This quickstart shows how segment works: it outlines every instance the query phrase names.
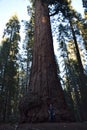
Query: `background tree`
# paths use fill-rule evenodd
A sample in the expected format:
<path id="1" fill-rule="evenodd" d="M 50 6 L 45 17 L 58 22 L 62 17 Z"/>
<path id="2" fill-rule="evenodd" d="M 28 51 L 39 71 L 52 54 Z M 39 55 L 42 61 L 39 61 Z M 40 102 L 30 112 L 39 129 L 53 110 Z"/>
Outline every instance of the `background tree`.
<path id="1" fill-rule="evenodd" d="M 68 45 L 68 42 L 71 38 L 74 42 L 75 47 L 75 51 L 77 59 L 76 65 L 78 69 L 76 69 L 78 74 L 78 76 L 80 80 L 77 81 L 79 81 L 78 83 L 81 96 L 80 101 L 80 110 L 83 111 L 83 116 L 81 117 L 85 119 L 84 113 L 86 113 L 84 109 L 85 108 L 84 104 L 85 105 L 87 100 L 87 96 L 84 95 L 84 94 L 86 91 L 86 77 L 84 73 L 84 70 L 82 62 L 82 58 L 80 52 L 81 49 L 80 48 L 81 45 L 83 46 L 83 44 L 80 45 L 79 47 L 79 44 L 83 42 L 81 42 L 82 38 L 81 40 L 80 30 L 78 28 L 77 21 L 79 22 L 81 19 L 81 15 L 76 12 L 76 11 L 72 9 L 71 2 L 72 1 L 65 1 L 67 2 L 63 2 L 63 7 L 61 3 L 60 5 L 60 7 L 57 3 L 55 7 L 54 5 L 54 12 L 55 13 L 51 14 L 51 16 L 55 14 L 56 14 L 57 19 L 56 17 L 57 21 L 58 19 L 58 24 L 56 21 L 55 25 L 58 25 L 59 27 L 59 22 L 64 23 L 65 27 L 64 31 L 62 33 L 63 42 L 67 43 Z M 54 29 L 56 28 L 56 32 L 55 30 L 56 34 L 58 34 L 61 32 L 57 32 L 60 31 L 57 27 L 57 26 Z M 67 34 L 67 32 L 68 28 L 69 30 Z M 74 82 L 70 83 L 73 84 L 73 83 Z M 66 33 L 67 35 L 64 34 Z M 85 86 L 84 88 L 82 87 Z M 64 39 L 63 37 L 64 35 Z M 58 8 L 59 7 L 61 8 Z M 74 73 L 75 75 L 75 72 Z M 58 31 L 57 30 L 58 29 Z"/>
<path id="2" fill-rule="evenodd" d="M 9 121 L 11 116 L 15 114 L 17 107 L 16 108 L 17 104 L 18 90 L 17 86 L 18 88 L 18 76 L 17 78 L 18 71 L 17 73 L 18 69 L 17 58 L 18 50 L 18 46 L 20 39 L 19 31 L 20 29 L 20 24 L 18 19 L 16 15 L 15 15 L 11 17 L 6 25 L 6 27 L 4 31 L 3 39 L 5 39 L 2 42 L 1 55 L 0 54 L 1 58 L 1 63 L 0 61 L 1 69 L 1 73 L 2 71 L 1 78 L 2 76 L 1 85 L 1 91 L 2 103 L 1 105 L 3 109 L 1 109 L 1 114 L 4 122 L 5 121 Z"/>

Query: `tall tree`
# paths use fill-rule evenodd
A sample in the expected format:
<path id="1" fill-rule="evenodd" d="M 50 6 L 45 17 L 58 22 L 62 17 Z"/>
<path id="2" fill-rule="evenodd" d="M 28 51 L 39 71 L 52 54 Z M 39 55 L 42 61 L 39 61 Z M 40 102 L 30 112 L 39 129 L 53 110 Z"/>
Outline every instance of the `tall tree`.
<path id="1" fill-rule="evenodd" d="M 74 21 L 73 16 L 73 14 L 72 13 L 75 13 L 74 15 L 76 19 L 77 18 L 79 21 L 79 15 L 78 14 L 74 12 L 73 11 L 69 13 L 71 14 L 66 13 L 69 15 L 67 15 L 70 25 L 70 26 L 72 33 L 73 38 L 75 46 L 75 50 L 77 59 L 77 63 L 79 71 L 80 84 L 79 85 L 81 97 L 81 103 L 80 107 L 81 105 L 81 110 L 83 114 L 82 115 L 83 120 L 86 120 L 86 115 L 85 117 L 86 113 L 86 108 L 85 104 L 87 104 L 87 95 L 86 97 L 85 92 L 87 92 L 86 80 L 84 79 L 86 78 L 84 72 L 84 70 L 82 62 L 80 53 L 78 44 L 76 36 L 76 32 L 75 27 L 74 25 L 76 25 L 72 22 Z"/>
<path id="2" fill-rule="evenodd" d="M 30 8 L 30 6 L 27 7 L 29 16 L 31 17 L 29 21 L 27 21 L 29 22 L 25 21 L 25 33 L 26 33 L 24 42 L 24 46 L 26 53 L 26 61 L 25 59 L 26 63 L 26 91 L 27 91 L 29 83 L 31 67 L 32 63 L 32 51 L 34 39 L 34 11 L 33 4 Z"/>
<path id="3" fill-rule="evenodd" d="M 61 73 L 63 81 L 63 86 L 65 89 L 66 98 L 69 105 L 71 107 L 75 114 L 76 120 L 81 120 L 80 114 L 78 108 L 79 108 L 78 105 L 79 100 L 80 102 L 79 91 L 79 87 L 78 88 L 77 85 L 79 86 L 78 82 L 79 79 L 78 76 L 79 75 L 77 70 L 78 66 L 77 68 L 77 63 L 75 51 L 75 44 L 74 46 L 73 41 L 69 41 L 70 37 L 70 30 L 68 30 L 68 27 L 66 25 L 62 24 L 60 24 L 59 27 L 58 39 L 59 43 L 59 48 L 61 52 L 60 51 L 61 59 L 60 64 L 61 64 L 60 66 L 62 71 Z M 66 40 L 67 38 L 68 42 Z"/>
<path id="4" fill-rule="evenodd" d="M 48 111 L 50 104 L 54 107 L 55 111 L 55 117 L 56 121 L 61 121 L 70 120 L 72 119 L 70 111 L 68 109 L 67 105 L 65 101 L 64 95 L 59 79 L 57 75 L 57 66 L 56 66 L 54 53 L 53 46 L 52 34 L 51 30 L 49 13 L 48 6 L 47 4 L 40 0 L 36 0 L 35 3 L 35 27 L 33 52 L 33 57 L 32 68 L 30 77 L 29 88 L 27 94 L 20 102 L 19 107 L 21 115 L 21 119 L 22 121 L 26 121 L 26 119 L 30 121 L 47 121 L 49 120 L 49 116 Z"/>
<path id="5" fill-rule="evenodd" d="M 85 114 L 86 116 L 85 112 L 86 114 L 86 109 L 85 104 L 87 104 L 86 101 L 87 103 L 87 96 L 83 93 L 87 92 L 86 87 L 87 89 L 86 84 L 86 82 L 85 77 L 86 79 L 84 72 L 83 63 L 82 65 L 81 56 L 79 50 L 78 42 L 77 37 L 77 33 L 79 33 L 79 30 L 78 32 L 76 21 L 79 21 L 81 19 L 81 15 L 79 15 L 76 11 L 72 9 L 71 5 L 71 1 L 66 0 L 68 1 L 63 3 L 65 4 L 62 6 L 60 6 L 60 12 L 61 10 L 60 16 L 61 14 L 62 13 L 66 20 L 67 18 L 68 22 L 67 20 L 66 23 L 69 22 L 70 27 L 69 27 L 71 31 L 70 32 L 70 33 L 73 38 L 74 43 L 75 45 L 75 49 L 77 60 L 78 71 L 79 77 L 79 85 L 81 97 L 81 103 L 80 105 L 82 110 L 80 110 L 84 113 L 83 115 L 84 120 L 86 118 Z M 58 4 L 56 5 L 54 9 L 55 9 L 55 13 L 53 13 L 53 16 L 56 12 L 57 14 L 59 10 L 58 6 L 59 8 Z M 79 38 L 79 35 L 78 36 Z M 80 41 L 81 43 L 81 40 Z"/>
<path id="6" fill-rule="evenodd" d="M 17 74 L 18 66 L 17 62 L 18 46 L 20 40 L 19 29 L 20 31 L 20 26 L 19 21 L 16 15 L 15 15 L 13 16 L 12 16 L 6 25 L 6 27 L 4 31 L 3 39 L 6 39 L 3 42 L 3 46 L 1 50 L 1 56 L 3 59 L 1 63 L 1 64 L 3 68 L 2 86 L 3 103 L 3 110 L 2 108 L 3 114 L 3 119 L 5 122 L 8 118 L 8 121 L 10 117 L 15 111 L 15 107 L 17 106 L 17 102 L 14 102 L 18 100 L 16 100 L 17 94 L 16 96 L 17 92 L 17 88 L 18 90 L 17 85 L 18 85 Z"/>

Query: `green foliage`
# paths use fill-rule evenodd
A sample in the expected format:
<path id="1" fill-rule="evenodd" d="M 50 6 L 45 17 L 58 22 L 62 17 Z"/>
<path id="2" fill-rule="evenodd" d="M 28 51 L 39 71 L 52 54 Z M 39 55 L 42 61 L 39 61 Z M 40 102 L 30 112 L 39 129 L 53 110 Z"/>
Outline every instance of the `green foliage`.
<path id="1" fill-rule="evenodd" d="M 56 18 L 55 16 L 56 21 L 58 20 L 58 22 L 57 22 L 51 21 L 54 23 L 52 23 L 54 27 L 53 33 L 55 32 L 56 37 L 57 37 L 59 49 L 61 49 L 61 65 L 60 65 L 63 81 L 63 87 L 65 87 L 68 98 L 67 99 L 69 100 L 69 98 L 72 99 L 73 103 L 71 102 L 72 105 L 73 104 L 74 111 L 76 115 L 76 119 L 81 121 L 82 115 L 80 115 L 80 114 L 82 110 L 84 114 L 84 112 L 81 108 L 82 105 L 87 103 L 80 103 L 84 100 L 83 102 L 86 100 L 87 102 L 87 95 L 86 97 L 83 93 L 87 92 L 86 91 L 86 85 L 84 71 L 82 63 L 82 56 L 80 55 L 80 51 L 84 49 L 81 49 L 81 45 L 84 46 L 81 44 L 83 41 L 83 39 L 81 37 L 81 30 L 77 23 L 82 20 L 82 18 L 80 14 L 79 14 L 74 10 L 72 8 L 69 2 L 66 6 L 66 4 L 63 6 L 62 4 L 60 9 L 59 7 L 57 11 L 56 5 L 55 7 L 54 5 L 54 9 L 56 9 L 56 10 L 53 14 L 53 15 L 56 14 Z M 71 50 L 68 45 L 69 45 L 70 41 L 72 46 L 73 45 L 72 52 Z M 69 49 L 70 51 L 70 52 L 68 51 Z M 84 90 L 85 87 L 85 92 Z M 73 56 L 74 54 L 74 58 Z M 84 89 L 83 87 L 84 85 Z M 84 98 L 85 96 L 85 100 Z M 61 11 L 58 11 L 59 10 Z M 83 24 L 82 25 L 83 27 Z M 70 104 L 69 102 L 68 103 Z"/>
<path id="2" fill-rule="evenodd" d="M 0 95 L 2 98 L 1 107 L 4 109 L 1 109 L 0 114 L 1 112 L 1 116 L 3 121 L 7 121 L 7 119 L 10 120 L 10 116 L 15 113 L 13 112 L 15 111 L 13 106 L 16 105 L 17 99 L 15 103 L 14 100 L 15 102 L 15 97 L 19 95 L 16 95 L 18 90 L 17 86 L 18 84 L 17 74 L 18 68 L 17 62 L 18 46 L 20 39 L 19 31 L 20 29 L 20 24 L 16 15 L 15 15 L 12 17 L 11 18 L 6 25 L 6 29 L 5 27 L 2 43 L 2 47 L 0 53 L 0 70 L 1 84 L 0 82 L 1 86 Z M 13 101 L 14 103 L 14 104 L 12 103 Z"/>
<path id="3" fill-rule="evenodd" d="M 76 119 L 81 121 L 82 112 L 81 103 L 82 102 L 81 97 L 82 96 L 83 96 L 86 100 L 84 107 L 87 103 L 87 96 L 86 94 L 87 90 L 82 88 L 83 84 L 82 80 L 81 79 L 81 74 L 84 78 L 84 82 L 87 84 L 86 80 L 87 76 L 83 76 L 84 72 L 83 74 L 79 68 L 79 64 L 81 68 L 81 64 L 78 63 L 78 58 L 75 44 L 73 43 L 77 42 L 77 45 L 80 52 L 80 50 L 79 45 L 82 41 L 84 44 L 87 52 L 87 22 L 86 13 L 84 20 L 81 16 L 81 15 L 74 10 L 73 9 L 71 5 L 71 0 L 41 0 L 42 4 L 46 3 L 49 7 L 49 12 L 50 16 L 52 16 L 56 15 L 56 17 L 51 17 L 51 19 L 53 18 L 52 24 L 54 27 L 53 34 L 54 32 L 56 36 L 58 41 L 60 53 L 60 57 L 59 57 L 61 61 L 60 65 L 62 69 L 59 70 L 59 67 L 57 63 L 57 59 L 56 62 L 58 74 L 62 73 L 61 80 L 62 78 L 62 86 L 63 86 L 66 99 L 67 103 L 69 106 L 74 112 L 76 116 Z M 32 61 L 32 51 L 34 39 L 34 4 L 35 0 L 31 0 L 32 4 L 30 4 L 32 5 L 27 7 L 28 13 L 30 17 L 30 21 L 24 21 L 25 27 L 25 39 L 23 45 L 23 52 L 25 52 L 25 54 L 20 56 L 21 55 L 18 55 L 19 51 L 20 33 L 20 24 L 18 19 L 16 15 L 12 16 L 9 20 L 4 31 L 3 35 L 3 39 L 1 43 L 0 50 L 0 117 L 1 115 L 0 120 L 6 121 L 7 120 L 11 121 L 12 117 L 13 117 L 17 116 L 18 112 L 17 106 L 18 104 L 19 98 L 24 95 L 24 93 L 28 90 L 30 73 L 31 69 Z M 79 57 L 83 58 L 82 57 L 79 52 Z M 82 95 L 81 94 L 81 91 L 83 91 Z M 54 18 L 56 19 L 54 22 Z M 74 59 L 73 57 L 72 55 L 74 55 Z M 56 26 L 53 25 L 55 24 Z"/>
<path id="4" fill-rule="evenodd" d="M 34 9 L 30 6 L 27 7 L 27 8 L 29 16 L 30 16 L 30 20 L 28 21 L 24 21 L 25 27 L 25 35 L 24 46 L 23 46 L 25 50 L 25 52 L 24 65 L 22 70 L 24 70 L 25 76 L 25 80 L 24 78 L 25 82 L 25 93 L 28 89 L 29 85 L 30 71 L 31 71 L 32 59 L 32 53 L 34 38 Z"/>

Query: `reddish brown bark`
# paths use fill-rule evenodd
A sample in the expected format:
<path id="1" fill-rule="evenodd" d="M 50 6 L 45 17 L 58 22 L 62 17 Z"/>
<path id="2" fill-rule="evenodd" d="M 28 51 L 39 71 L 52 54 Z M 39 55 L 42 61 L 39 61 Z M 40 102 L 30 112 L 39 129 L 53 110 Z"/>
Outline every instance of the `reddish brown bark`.
<path id="1" fill-rule="evenodd" d="M 68 110 L 65 100 L 63 91 L 59 80 L 57 74 L 57 69 L 56 65 L 55 60 L 53 45 L 52 34 L 51 30 L 49 13 L 48 6 L 45 4 L 41 3 L 41 1 L 40 0 L 36 0 L 35 5 L 35 32 L 34 37 L 35 43 L 34 41 L 33 56 L 32 71 L 31 71 L 29 88 L 27 96 L 23 99 L 20 106 L 22 106 L 20 110 L 23 118 L 23 120 L 25 115 L 27 117 L 29 121 L 48 121 L 49 119 L 48 111 L 49 107 L 49 104 L 52 104 L 55 110 L 55 120 L 57 121 L 70 120 L 70 113 Z"/>

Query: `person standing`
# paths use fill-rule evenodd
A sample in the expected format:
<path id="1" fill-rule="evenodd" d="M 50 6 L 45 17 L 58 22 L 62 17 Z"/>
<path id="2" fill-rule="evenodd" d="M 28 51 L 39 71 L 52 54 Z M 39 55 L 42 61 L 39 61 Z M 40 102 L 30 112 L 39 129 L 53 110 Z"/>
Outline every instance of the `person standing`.
<path id="1" fill-rule="evenodd" d="M 54 108 L 52 104 L 51 103 L 48 110 L 49 116 L 49 121 L 53 122 L 55 119 L 55 112 Z"/>

